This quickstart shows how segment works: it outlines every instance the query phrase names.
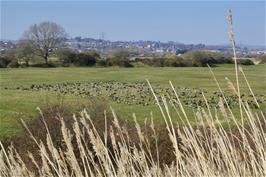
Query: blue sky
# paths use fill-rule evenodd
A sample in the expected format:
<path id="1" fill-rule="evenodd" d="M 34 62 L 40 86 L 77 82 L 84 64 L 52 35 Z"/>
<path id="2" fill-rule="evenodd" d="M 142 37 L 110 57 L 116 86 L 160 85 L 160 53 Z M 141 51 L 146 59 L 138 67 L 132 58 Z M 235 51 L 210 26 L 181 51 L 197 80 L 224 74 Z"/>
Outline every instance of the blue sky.
<path id="1" fill-rule="evenodd" d="M 30 25 L 44 21 L 53 21 L 61 25 L 71 37 L 77 36 L 99 38 L 101 32 L 105 32 L 105 39 L 112 40 L 145 40 L 168 41 L 174 41 L 186 43 L 225 44 L 229 44 L 227 32 L 228 28 L 226 17 L 227 8 L 232 8 L 234 17 L 234 24 L 235 36 L 238 43 L 253 45 L 265 45 L 265 1 L 174 1 L 165 2 L 161 1 L 148 1 L 144 2 L 138 1 L 125 2 L 119 1 L 40 1 L 1 1 L 1 39 L 10 39 L 15 40 L 20 38 L 22 34 Z"/>

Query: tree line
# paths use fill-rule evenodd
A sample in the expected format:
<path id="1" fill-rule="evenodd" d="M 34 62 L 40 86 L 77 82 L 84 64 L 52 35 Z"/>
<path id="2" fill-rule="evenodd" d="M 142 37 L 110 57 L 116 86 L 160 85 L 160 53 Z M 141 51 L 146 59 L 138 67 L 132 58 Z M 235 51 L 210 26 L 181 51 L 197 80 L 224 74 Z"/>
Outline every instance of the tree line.
<path id="1" fill-rule="evenodd" d="M 74 50 L 66 48 L 59 49 L 55 51 L 51 57 L 57 59 L 49 61 L 47 58 L 47 62 L 42 60 L 42 59 L 30 52 L 24 51 L 26 50 L 31 51 L 31 48 L 26 47 L 25 49 L 18 49 L 14 54 L 14 52 L 2 54 L 0 58 L 0 68 L 11 67 L 11 68 L 22 67 L 60 67 L 58 66 L 65 67 L 109 67 L 113 66 L 124 67 L 133 67 L 138 64 L 141 64 L 145 66 L 156 67 L 206 67 L 207 65 L 214 66 L 218 64 L 233 64 L 233 61 L 231 57 L 220 53 L 213 53 L 202 51 L 187 52 L 181 56 L 171 55 L 167 55 L 159 57 L 145 58 L 135 58 L 131 57 L 131 53 L 125 50 L 119 50 L 107 56 L 101 56 L 101 54 L 96 51 L 77 52 Z M 238 59 L 238 63 L 244 65 L 253 65 L 254 63 L 249 59 Z M 260 60 L 259 64 L 266 63 L 260 58 L 265 59 L 265 55 L 263 55 L 258 57 L 255 61 Z"/>
<path id="2" fill-rule="evenodd" d="M 43 23 L 31 25 L 28 30 L 25 31 L 18 45 L 18 48 L 14 51 L 10 51 L 0 55 L 0 68 L 9 67 L 17 67 L 40 66 L 46 67 L 59 66 L 93 66 L 106 67 L 110 66 L 129 67 L 133 67 L 135 62 L 141 63 L 144 65 L 156 67 L 183 67 L 187 66 L 198 67 L 203 67 L 209 65 L 213 66 L 216 64 L 229 64 L 233 63 L 232 58 L 220 53 L 214 53 L 202 51 L 187 52 L 181 56 L 171 55 L 167 55 L 162 57 L 144 58 L 135 58 L 133 61 L 130 56 L 130 52 L 123 50 L 117 51 L 107 56 L 103 57 L 97 51 L 77 52 L 66 47 L 64 42 L 68 36 L 64 29 L 59 25 L 53 22 L 41 22 Z M 246 59 L 238 60 L 240 64 L 249 65 L 255 64 L 250 60 Z M 49 61 L 51 57 L 59 59 Z"/>

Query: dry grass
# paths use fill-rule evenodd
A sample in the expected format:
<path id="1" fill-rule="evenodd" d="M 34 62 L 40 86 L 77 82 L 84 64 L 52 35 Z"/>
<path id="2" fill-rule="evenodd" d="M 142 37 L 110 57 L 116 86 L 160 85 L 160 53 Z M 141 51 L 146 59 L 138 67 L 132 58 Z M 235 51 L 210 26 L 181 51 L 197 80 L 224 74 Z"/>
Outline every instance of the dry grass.
<path id="1" fill-rule="evenodd" d="M 227 120 L 228 117 L 218 117 L 202 110 L 198 110 L 196 117 L 202 124 L 197 128 L 193 127 L 188 123 L 188 127 L 178 127 L 172 123 L 168 113 L 168 106 L 165 101 L 164 107 L 160 107 L 166 124 L 165 131 L 159 131 L 153 123 L 146 127 L 149 131 L 142 127 L 136 122 L 134 130 L 135 138 L 133 132 L 132 127 L 121 126 L 114 112 L 112 112 L 114 118 L 111 124 L 106 117 L 104 125 L 101 129 L 95 127 L 92 119 L 84 109 L 79 116 L 73 116 L 72 121 L 72 127 L 67 128 L 66 123 L 63 118 L 59 116 L 62 138 L 62 146 L 57 146 L 52 139 L 51 131 L 44 120 L 43 125 L 47 131 L 45 142 L 35 138 L 28 128 L 31 137 L 38 149 L 38 154 L 33 154 L 28 151 L 29 161 L 25 162 L 22 160 L 21 156 L 13 146 L 5 150 L 1 143 L 1 149 L 0 170 L 1 176 L 266 176 L 266 155 L 265 151 L 266 139 L 265 124 L 266 120 L 263 114 L 261 116 L 252 112 L 249 108 L 247 104 L 243 103 L 244 117 L 247 122 L 244 127 L 241 122 L 235 122 L 238 129 L 229 131 L 226 131 L 221 124 L 221 121 Z M 187 121 L 186 114 L 179 102 L 175 111 L 179 111 L 180 119 Z M 168 133 L 168 135 L 163 137 L 166 142 L 170 142 L 165 147 L 161 147 L 160 132 Z M 168 149 L 170 162 L 166 162 L 163 156 L 162 148 Z M 226 111 L 222 107 L 216 111 Z M 243 135 L 243 128 L 245 131 Z"/>
<path id="2" fill-rule="evenodd" d="M 168 176 L 266 176 L 266 134 L 265 130 L 266 120 L 263 110 L 259 112 L 253 112 L 246 101 L 241 100 L 238 79 L 242 74 L 259 109 L 260 107 L 243 70 L 239 68 L 235 62 L 236 80 L 236 86 L 228 79 L 229 86 L 239 97 L 239 110 L 241 114 L 241 120 L 237 121 L 227 102 L 213 72 L 211 72 L 222 95 L 218 108 L 214 110 L 198 108 L 194 114 L 199 123 L 197 127 L 192 127 L 186 112 L 176 92 L 175 93 L 176 98 L 168 103 L 164 97 L 158 97 L 153 91 L 152 87 L 148 81 L 165 123 L 162 131 L 154 126 L 152 114 L 149 123 L 142 128 L 135 119 L 135 127 L 127 126 L 119 121 L 115 113 L 111 108 L 112 120 L 110 120 L 105 110 L 99 126 L 85 110 L 71 117 L 70 124 L 60 115 L 56 116 L 61 140 L 57 147 L 54 137 L 53 129 L 47 124 L 45 116 L 41 116 L 42 124 L 46 132 L 44 138 L 37 138 L 27 125 L 23 123 L 38 151 L 35 155 L 27 151 L 28 161 L 21 157 L 26 155 L 20 153 L 11 145 L 5 149 L 0 141 L 0 175 L 4 177 L 15 176 L 83 176 L 87 177 L 92 176 L 114 177 L 129 176 L 151 177 Z M 172 122 L 169 106 L 173 106 L 177 117 L 187 125 L 182 127 Z M 230 38 L 234 49 L 234 42 L 232 30 L 232 16 L 230 10 L 229 14 L 230 30 Z M 229 129 L 224 129 L 223 123 L 228 124 Z M 168 152 L 167 157 L 162 149 L 166 149 Z M 163 101 L 163 105 L 159 104 L 159 99 Z M 171 88 L 175 91 L 174 87 L 170 81 Z M 208 103 L 202 92 L 203 99 Z M 163 132 L 166 136 L 160 136 Z M 236 129 L 231 128 L 232 124 Z M 238 59 L 234 55 L 235 61 Z"/>

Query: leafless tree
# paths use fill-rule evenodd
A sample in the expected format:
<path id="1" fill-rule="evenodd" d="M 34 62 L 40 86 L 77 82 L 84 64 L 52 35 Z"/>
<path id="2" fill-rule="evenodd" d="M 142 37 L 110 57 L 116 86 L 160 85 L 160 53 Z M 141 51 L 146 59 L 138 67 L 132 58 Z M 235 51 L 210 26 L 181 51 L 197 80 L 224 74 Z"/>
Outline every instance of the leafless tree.
<path id="1" fill-rule="evenodd" d="M 28 30 L 24 32 L 22 39 L 25 43 L 25 41 L 29 43 L 33 50 L 35 54 L 41 57 L 45 60 L 45 64 L 48 64 L 48 58 L 51 52 L 62 45 L 64 40 L 66 39 L 67 35 L 64 29 L 59 25 L 53 22 L 43 22 L 39 24 L 35 24 L 31 26 L 30 26 Z"/>

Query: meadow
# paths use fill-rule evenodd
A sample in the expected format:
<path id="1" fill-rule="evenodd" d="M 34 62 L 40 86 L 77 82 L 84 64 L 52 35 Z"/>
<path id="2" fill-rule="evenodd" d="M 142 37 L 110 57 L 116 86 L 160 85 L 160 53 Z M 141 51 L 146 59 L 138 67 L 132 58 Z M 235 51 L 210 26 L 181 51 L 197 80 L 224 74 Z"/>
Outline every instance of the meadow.
<path id="1" fill-rule="evenodd" d="M 121 117 L 130 121 L 133 121 L 132 114 L 135 113 L 140 122 L 149 117 L 151 112 L 153 113 L 155 122 L 159 123 L 163 122 L 160 111 L 157 105 L 153 104 L 154 98 L 149 92 L 149 88 L 145 79 L 148 79 L 153 87 L 158 89 L 157 96 L 164 95 L 167 97 L 167 91 L 169 87 L 169 81 L 170 79 L 180 95 L 184 94 L 182 101 L 196 97 L 195 100 L 203 99 L 200 93 L 203 91 L 207 98 L 218 97 L 216 93 L 218 89 L 214 81 L 210 71 L 207 67 L 194 67 L 162 68 L 146 67 L 124 68 L 113 67 L 107 68 L 81 68 L 83 67 L 65 68 L 62 67 L 58 68 L 34 68 L 0 69 L 0 88 L 1 92 L 0 107 L 0 137 L 15 136 L 20 134 L 21 130 L 21 123 L 20 119 L 27 121 L 34 118 L 39 114 L 35 107 L 55 102 L 61 99 L 67 104 L 74 104 L 80 102 L 86 103 L 89 98 L 98 96 L 105 97 L 108 102 Z M 265 74 L 265 65 L 256 65 L 252 66 L 243 66 L 246 75 L 256 95 L 260 101 L 262 106 L 265 106 L 266 97 L 265 96 L 266 85 Z M 212 69 L 218 81 L 222 88 L 229 96 L 234 97 L 229 87 L 225 77 L 229 78 L 234 84 L 235 80 L 234 65 L 220 65 Z M 189 116 L 193 122 L 194 113 L 199 102 L 189 103 L 185 104 Z M 244 79 L 240 76 L 240 85 L 242 94 L 246 97 L 250 94 Z M 142 98 L 132 98 L 132 103 L 123 102 L 122 96 L 128 99 L 129 95 L 140 95 L 143 94 L 142 102 L 137 100 Z M 84 89 L 84 95 L 72 85 L 80 84 Z M 62 88 L 62 84 L 66 86 L 62 89 L 69 89 L 66 93 L 57 88 Z M 99 88 L 94 93 L 97 83 Z M 108 95 L 107 92 L 113 92 L 113 95 Z M 149 98 L 145 94 L 150 94 Z M 138 88 L 135 88 L 137 84 Z"/>

